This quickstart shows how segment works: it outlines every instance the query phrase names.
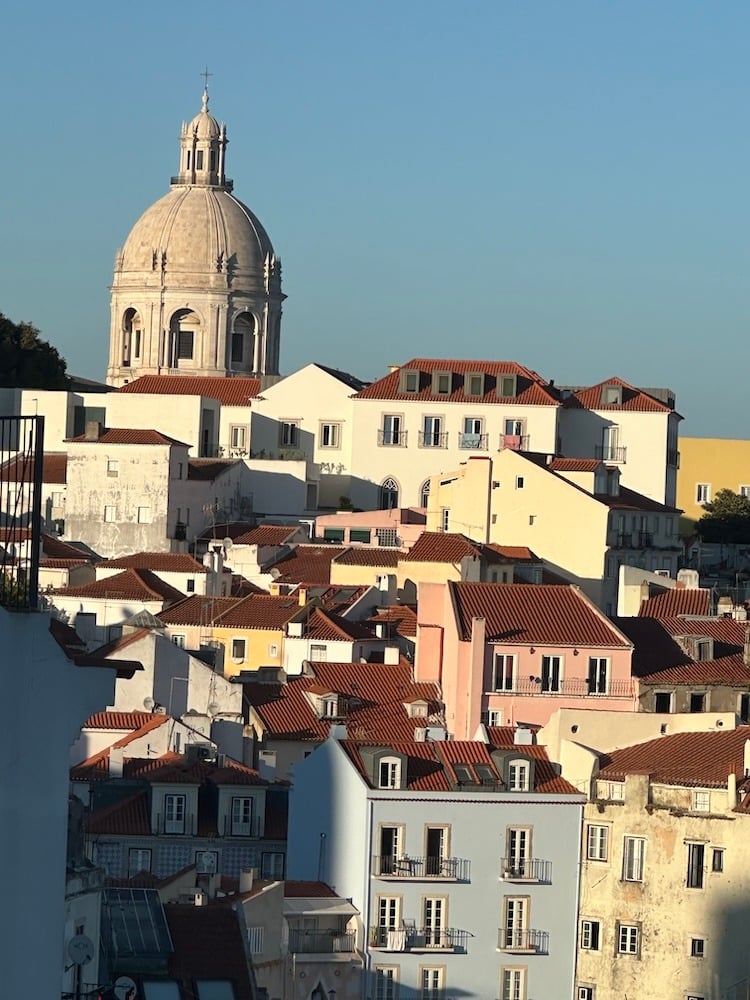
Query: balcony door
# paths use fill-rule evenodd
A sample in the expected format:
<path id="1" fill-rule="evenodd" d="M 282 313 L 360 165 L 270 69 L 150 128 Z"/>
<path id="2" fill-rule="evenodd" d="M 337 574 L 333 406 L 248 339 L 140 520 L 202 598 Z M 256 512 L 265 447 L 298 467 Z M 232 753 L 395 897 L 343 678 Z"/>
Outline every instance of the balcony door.
<path id="1" fill-rule="evenodd" d="M 426 833 L 426 857 L 425 862 L 427 875 L 437 876 L 443 874 L 443 866 L 446 854 L 446 836 L 447 832 L 445 827 L 428 827 Z"/>
<path id="2" fill-rule="evenodd" d="M 561 691 L 562 669 L 562 659 L 558 656 L 542 656 L 541 681 L 541 691 L 548 693 L 558 693 Z"/>
<path id="3" fill-rule="evenodd" d="M 504 947 L 509 948 L 525 948 L 528 925 L 528 900 L 523 897 L 506 897 L 505 904 L 504 939 Z"/>
<path id="4" fill-rule="evenodd" d="M 385 826 L 381 828 L 380 836 L 379 873 L 384 876 L 394 874 L 398 860 L 402 854 L 402 829 L 397 826 Z"/>
<path id="5" fill-rule="evenodd" d="M 424 935 L 426 947 L 438 947 L 442 946 L 445 924 L 445 914 L 446 900 L 440 897 L 427 897 L 424 901 L 423 913 L 424 919 Z"/>
<path id="6" fill-rule="evenodd" d="M 507 834 L 507 867 L 511 876 L 523 878 L 527 876 L 530 856 L 530 830 L 523 828 L 510 828 Z"/>

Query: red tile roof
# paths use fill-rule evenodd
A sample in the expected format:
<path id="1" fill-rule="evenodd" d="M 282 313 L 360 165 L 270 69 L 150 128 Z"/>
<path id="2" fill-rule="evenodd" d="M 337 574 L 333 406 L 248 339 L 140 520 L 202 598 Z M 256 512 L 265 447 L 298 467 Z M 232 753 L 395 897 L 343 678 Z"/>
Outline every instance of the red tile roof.
<path id="1" fill-rule="evenodd" d="M 207 573 L 207 568 L 203 566 L 201 562 L 188 553 L 148 552 L 137 553 L 103 561 L 97 564 L 97 569 L 118 568 L 129 568 L 144 569 L 158 572 Z"/>
<path id="2" fill-rule="evenodd" d="M 129 835 L 146 836 L 150 837 L 152 833 L 147 791 L 142 791 L 123 801 L 117 801 L 90 813 L 85 819 L 85 827 L 87 835 L 121 835 L 125 833 Z"/>
<path id="3" fill-rule="evenodd" d="M 18 455 L 0 465 L 0 481 L 25 482 L 30 483 L 33 478 L 34 456 L 25 457 Z M 43 461 L 42 482 L 48 484 L 66 484 L 67 453 L 51 452 L 44 452 Z"/>
<path id="4" fill-rule="evenodd" d="M 55 559 L 74 559 L 78 560 L 83 559 L 88 561 L 85 552 L 78 548 L 61 541 L 58 537 L 42 532 L 41 535 L 41 547 L 44 557 Z"/>
<path id="5" fill-rule="evenodd" d="M 614 623 L 634 644 L 632 671 L 635 676 L 650 682 L 650 678 L 667 668 L 689 666 L 693 662 L 691 658 L 673 637 L 680 635 L 708 636 L 714 639 L 714 657 L 718 659 L 742 652 L 744 640 L 744 623 L 729 619 L 709 618 L 680 618 L 659 619 L 650 617 L 631 617 L 627 618 L 613 618 Z"/>
<path id="6" fill-rule="evenodd" d="M 90 716 L 83 725 L 82 729 L 123 730 L 137 730 L 152 719 L 151 713 L 145 712 L 127 712 L 103 711 Z"/>
<path id="7" fill-rule="evenodd" d="M 103 429 L 99 437 L 95 439 L 90 439 L 83 435 L 68 439 L 69 443 L 81 443 L 119 445 L 177 445 L 183 447 L 191 447 L 185 443 L 172 438 L 154 429 L 115 428 Z"/>
<path id="8" fill-rule="evenodd" d="M 344 640 L 357 641 L 374 640 L 376 636 L 372 630 L 359 622 L 351 621 L 339 615 L 316 608 L 309 617 L 304 632 L 305 638 L 313 640 L 340 641 Z"/>
<path id="9" fill-rule="evenodd" d="M 83 585 L 56 589 L 51 593 L 64 597 L 76 597 L 91 599 L 111 599 L 115 597 L 122 600 L 149 602 L 159 601 L 168 605 L 183 600 L 184 595 L 148 570 L 130 568 L 115 575 Z"/>
<path id="10" fill-rule="evenodd" d="M 201 784 L 208 782 L 217 785 L 268 785 L 267 781 L 261 777 L 257 771 L 243 764 L 228 758 L 222 766 L 200 760 L 190 761 L 182 754 L 170 752 L 156 758 L 123 758 L 123 778 L 133 780 L 138 779 L 161 784 Z M 110 748 L 108 747 L 73 767 L 70 772 L 71 781 L 105 781 L 109 776 Z M 114 744 L 115 748 L 123 748 L 159 726 L 173 722 L 168 715 L 153 716 L 154 722 L 128 734 Z"/>
<path id="11" fill-rule="evenodd" d="M 330 545 L 305 545 L 298 545 L 293 551 L 283 557 L 271 566 L 266 567 L 266 573 L 273 569 L 278 570 L 279 576 L 275 579 L 280 583 L 295 583 L 326 584 L 330 583 L 330 568 L 332 560 L 344 552 L 344 548 Z"/>
<path id="12" fill-rule="evenodd" d="M 188 462 L 188 480 L 203 481 L 213 481 L 229 469 L 235 466 L 241 460 L 237 459 L 197 459 L 191 458 Z"/>
<path id="13" fill-rule="evenodd" d="M 220 541 L 227 537 L 234 539 L 253 527 L 252 522 L 240 521 L 235 522 L 224 522 L 213 525 L 203 530 L 198 537 L 201 539 L 206 539 Z"/>
<path id="14" fill-rule="evenodd" d="M 222 627 L 242 629 L 280 629 L 301 611 L 299 601 L 294 597 L 288 597 L 252 594 L 237 601 L 216 619 L 215 624 Z"/>
<path id="15" fill-rule="evenodd" d="M 174 949 L 168 960 L 168 976 L 181 984 L 183 997 L 194 997 L 196 981 L 230 981 L 233 1000 L 252 1000 L 256 995 L 251 979 L 243 934 L 236 911 L 230 906 L 197 906 L 182 904 L 166 904 L 164 911 Z"/>
<path id="16" fill-rule="evenodd" d="M 505 559 L 515 562 L 541 562 L 541 560 L 531 549 L 526 546 L 517 546 L 489 543 L 484 546 L 484 548 L 496 553 Z"/>
<path id="17" fill-rule="evenodd" d="M 413 682 L 411 665 L 403 663 L 397 665 L 316 662 L 310 665 L 312 675 L 289 678 L 286 684 L 249 683 L 243 686 L 245 700 L 258 717 L 269 739 L 305 740 L 321 742 L 327 738 L 331 720 L 319 718 L 306 693 L 338 694 L 345 703 L 345 720 L 350 736 L 363 739 L 413 738 L 415 729 L 442 722 L 442 705 L 437 684 Z M 403 705 L 414 698 L 428 702 L 429 717 L 409 717 Z"/>
<path id="18" fill-rule="evenodd" d="M 649 773 L 654 782 L 689 786 L 726 787 L 728 774 L 733 773 L 740 778 L 744 777 L 744 750 L 746 741 L 750 738 L 750 727 L 740 726 L 733 730 L 681 733 L 665 735 L 653 740 L 618 750 L 602 757 L 600 776 L 604 778 L 622 779 L 627 773 Z"/>
<path id="19" fill-rule="evenodd" d="M 423 532 L 408 552 L 402 555 L 403 561 L 420 562 L 456 563 L 467 557 L 480 557 L 482 553 L 479 545 L 464 535 L 459 533 Z"/>
<path id="20" fill-rule="evenodd" d="M 360 600 L 368 590 L 370 586 L 360 585 L 356 586 L 351 584 L 337 584 L 328 586 L 324 584 L 320 585 L 306 585 L 307 589 L 308 599 L 316 597 L 320 600 L 322 608 L 337 614 L 343 614 Z"/>
<path id="21" fill-rule="evenodd" d="M 214 624 L 220 615 L 238 603 L 241 598 L 235 597 L 209 597 L 201 595 L 192 595 L 174 604 L 168 609 L 159 613 L 159 620 L 166 625 L 174 625 L 197 626 Z"/>
<path id="22" fill-rule="evenodd" d="M 286 880 L 284 883 L 284 896 L 287 898 L 337 898 L 334 890 L 324 882 L 316 881 Z"/>
<path id="23" fill-rule="evenodd" d="M 260 392 L 260 379 L 245 377 L 208 377 L 159 375 L 147 375 L 137 379 L 120 388 L 118 392 L 166 395 L 198 395 L 215 399 L 227 406 L 240 406 L 249 405 L 250 400 L 258 396 Z"/>
<path id="24" fill-rule="evenodd" d="M 81 555 L 77 558 L 56 559 L 46 558 L 41 558 L 39 564 L 40 569 L 72 569 L 79 565 L 88 565 L 89 561 Z"/>
<path id="25" fill-rule="evenodd" d="M 513 402 L 526 405 L 560 405 L 556 393 L 537 373 L 515 362 L 509 361 L 479 361 L 447 359 L 415 358 L 356 394 L 355 399 L 417 400 L 424 401 L 457 402 L 474 405 L 491 403 L 507 405 L 510 400 L 497 395 L 496 386 L 502 375 L 516 375 L 517 390 Z M 451 392 L 447 394 L 433 394 L 431 376 L 433 372 L 449 372 L 453 374 Z M 420 371 L 420 385 L 418 393 L 400 392 L 400 374 L 401 370 Z M 485 374 L 483 397 L 471 396 L 464 388 L 464 374 Z"/>
<path id="26" fill-rule="evenodd" d="M 400 559 L 406 554 L 394 548 L 370 546 L 362 546 L 347 549 L 334 559 L 337 565 L 348 565 L 383 568 L 396 568 Z"/>
<path id="27" fill-rule="evenodd" d="M 106 657 L 117 651 L 120 651 L 150 634 L 150 630 L 146 628 L 140 628 L 135 630 L 125 632 L 120 636 L 101 646 L 94 649 L 92 653 L 101 657 Z"/>
<path id="28" fill-rule="evenodd" d="M 262 588 L 251 582 L 239 574 L 232 574 L 231 589 L 231 596 L 237 598 L 242 598 L 254 594 L 265 594 L 269 593 Z"/>
<path id="29" fill-rule="evenodd" d="M 564 407 L 569 408 L 580 408 L 592 410 L 634 411 L 645 412 L 671 412 L 672 408 L 655 397 L 642 390 L 631 385 L 618 377 L 613 377 L 590 387 L 577 390 L 564 401 Z M 621 403 L 604 403 L 602 397 L 603 391 L 606 386 L 622 386 Z"/>
<path id="30" fill-rule="evenodd" d="M 593 494 L 596 500 L 613 509 L 636 510 L 676 514 L 681 512 L 679 509 L 662 504 L 646 496 L 629 489 L 620 484 L 619 489 L 619 494 L 615 496 L 601 493 Z"/>
<path id="31" fill-rule="evenodd" d="M 710 610 L 710 591 L 706 589 L 688 589 L 678 588 L 667 590 L 643 600 L 639 612 L 639 616 L 646 617 L 662 618 L 683 615 L 707 615 Z"/>
<path id="32" fill-rule="evenodd" d="M 596 459 L 566 458 L 562 457 L 557 457 L 552 460 L 548 467 L 551 471 L 558 472 L 595 472 L 600 468 L 604 466 L 604 462 Z"/>
<path id="33" fill-rule="evenodd" d="M 234 537 L 234 543 L 240 545 L 277 546 L 281 546 L 288 542 L 299 530 L 299 525 L 279 525 L 263 523 Z"/>
<path id="34" fill-rule="evenodd" d="M 460 636 L 466 641 L 471 637 L 472 618 L 484 618 L 486 623 L 486 636 L 489 641 L 523 644 L 535 643 L 549 645 L 615 647 L 630 647 L 630 643 L 592 603 L 574 586 L 448 582 Z"/>
<path id="35" fill-rule="evenodd" d="M 653 685 L 721 685 L 746 689 L 750 689 L 750 669 L 745 664 L 741 652 L 711 660 L 698 660 L 654 671 L 640 678 L 642 684 Z"/>
<path id="36" fill-rule="evenodd" d="M 417 633 L 417 621 L 416 606 L 408 605 L 391 605 L 383 608 L 377 608 L 369 620 L 372 624 L 382 621 L 391 622 L 397 634 L 408 638 L 414 638 Z"/>

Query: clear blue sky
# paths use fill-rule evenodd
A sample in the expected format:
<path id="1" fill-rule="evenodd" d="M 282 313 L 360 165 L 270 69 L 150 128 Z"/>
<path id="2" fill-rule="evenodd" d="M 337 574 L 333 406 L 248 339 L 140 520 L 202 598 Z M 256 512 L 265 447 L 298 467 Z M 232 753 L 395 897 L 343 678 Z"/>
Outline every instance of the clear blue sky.
<path id="1" fill-rule="evenodd" d="M 387 364 L 418 355 L 517 359 L 560 383 L 591 383 L 615 374 L 642 385 L 671 385 L 690 434 L 745 437 L 747 336 L 750 295 L 748 242 L 750 7 L 746 2 L 537 2 L 428 0 L 252 2 L 44 2 L 5 9 L 0 37 L 4 98 L 0 217 L 0 312 L 36 323 L 80 375 L 104 377 L 109 327 L 108 290 L 115 252 L 142 211 L 166 191 L 177 164 L 179 123 L 199 110 L 203 64 L 210 65 L 212 111 L 229 125 L 228 171 L 238 196 L 260 216 L 283 262 L 287 301 L 282 332 L 282 369 L 289 372 L 312 359 L 350 369 L 364 379 L 382 375 Z"/>

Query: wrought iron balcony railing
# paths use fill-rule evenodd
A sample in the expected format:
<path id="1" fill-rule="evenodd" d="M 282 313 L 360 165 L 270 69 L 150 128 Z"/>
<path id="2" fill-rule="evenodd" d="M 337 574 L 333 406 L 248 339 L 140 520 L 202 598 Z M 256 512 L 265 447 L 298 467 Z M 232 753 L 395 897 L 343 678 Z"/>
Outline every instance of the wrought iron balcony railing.
<path id="1" fill-rule="evenodd" d="M 318 931 L 295 929 L 290 929 L 289 936 L 289 949 L 292 954 L 322 954 L 353 953 L 355 949 L 355 934 L 333 930 L 327 931 Z"/>
<path id="2" fill-rule="evenodd" d="M 405 430 L 393 430 L 379 429 L 377 433 L 377 442 L 379 446 L 402 447 L 407 447 L 407 436 L 408 432 Z"/>
<path id="3" fill-rule="evenodd" d="M 456 858 L 445 858 L 437 856 L 415 857 L 387 854 L 373 856 L 373 873 L 376 877 L 391 879 L 445 880 L 464 881 L 468 880 L 468 860 Z"/>
<path id="4" fill-rule="evenodd" d="M 376 926 L 370 930 L 370 947 L 379 950 L 399 952 L 436 950 L 441 951 L 466 951 L 469 932 L 452 928 L 425 927 L 420 928 L 403 926 L 398 927 Z"/>
<path id="5" fill-rule="evenodd" d="M 502 862 L 501 877 L 504 881 L 513 882 L 533 882 L 551 884 L 551 862 L 534 858 L 503 858 Z"/>
<path id="6" fill-rule="evenodd" d="M 626 448 L 621 446 L 596 445 L 595 448 L 595 458 L 607 462 L 623 464 L 626 462 Z"/>
<path id="7" fill-rule="evenodd" d="M 488 434 L 484 433 L 478 433 L 474 434 L 468 433 L 459 433 L 459 448 L 463 450 L 469 450 L 486 451 L 488 448 Z"/>
<path id="8" fill-rule="evenodd" d="M 528 451 L 530 438 L 529 435 L 523 434 L 515 435 L 501 434 L 499 440 L 499 450 L 507 449 L 517 451 Z"/>
<path id="9" fill-rule="evenodd" d="M 431 432 L 419 431 L 418 444 L 420 448 L 439 448 L 443 449 L 447 447 L 448 437 L 448 432 Z"/>
<path id="10" fill-rule="evenodd" d="M 548 954 L 548 933 L 533 929 L 510 927 L 501 927 L 498 934 L 498 950 L 507 952 Z"/>

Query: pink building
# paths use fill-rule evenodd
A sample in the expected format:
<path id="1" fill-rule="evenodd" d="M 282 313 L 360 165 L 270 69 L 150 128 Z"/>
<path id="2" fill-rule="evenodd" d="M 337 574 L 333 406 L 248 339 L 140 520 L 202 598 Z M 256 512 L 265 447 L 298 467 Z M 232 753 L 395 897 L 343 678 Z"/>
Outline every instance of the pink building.
<path id="1" fill-rule="evenodd" d="M 631 677 L 632 644 L 576 586 L 450 582 L 422 584 L 419 589 L 416 670 L 416 681 L 438 681 L 442 688 L 448 730 L 458 739 L 472 739 L 481 721 L 493 726 L 524 724 L 544 725 L 558 708 L 597 708 L 625 712 L 637 710 L 636 689 Z"/>

